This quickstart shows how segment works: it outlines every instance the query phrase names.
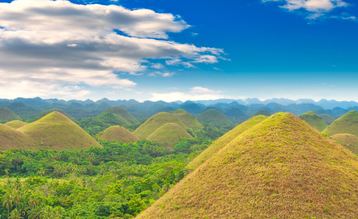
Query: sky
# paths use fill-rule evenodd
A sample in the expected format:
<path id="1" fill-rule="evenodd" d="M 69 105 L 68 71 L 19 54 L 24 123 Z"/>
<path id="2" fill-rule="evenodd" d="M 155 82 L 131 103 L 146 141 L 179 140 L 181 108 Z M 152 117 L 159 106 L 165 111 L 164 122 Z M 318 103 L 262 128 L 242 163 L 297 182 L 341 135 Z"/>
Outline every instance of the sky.
<path id="1" fill-rule="evenodd" d="M 191 100 L 260 98 L 261 99 L 280 98 L 298 99 L 302 98 L 348 100 L 358 100 L 358 3 L 354 0 L 194 0 L 24 0 L 4 1 L 0 0 L 0 98 L 35 97 L 69 99 L 122 99 L 180 101 Z"/>

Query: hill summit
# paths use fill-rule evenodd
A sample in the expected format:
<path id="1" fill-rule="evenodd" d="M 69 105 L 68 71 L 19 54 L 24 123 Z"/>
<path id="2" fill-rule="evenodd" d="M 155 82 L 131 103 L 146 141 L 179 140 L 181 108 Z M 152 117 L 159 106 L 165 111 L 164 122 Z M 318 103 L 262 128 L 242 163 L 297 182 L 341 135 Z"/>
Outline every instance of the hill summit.
<path id="1" fill-rule="evenodd" d="M 327 125 L 324 119 L 318 115 L 314 112 L 308 112 L 303 114 L 299 117 L 302 119 L 312 126 L 314 128 L 318 130 L 319 131 L 323 131 L 327 126 Z"/>
<path id="2" fill-rule="evenodd" d="M 358 218 L 358 190 L 357 186 L 358 178 L 358 161 L 357 157 L 340 145 L 332 143 L 317 132 L 306 123 L 292 114 L 284 113 L 279 113 L 272 116 L 238 136 L 182 180 L 150 207 L 137 217 L 140 218 Z"/>
<path id="3" fill-rule="evenodd" d="M 125 128 L 120 126 L 112 126 L 108 128 L 101 133 L 100 132 L 99 138 L 103 140 L 110 141 L 114 141 L 118 142 L 127 143 L 134 142 L 139 140 L 138 137 L 137 137 Z"/>
<path id="4" fill-rule="evenodd" d="M 47 147 L 55 149 L 75 148 L 79 148 L 93 146 L 99 146 L 99 144 L 87 133 L 79 126 L 65 115 L 59 112 L 52 112 L 37 120 L 22 127 L 18 130 L 22 132 L 33 139 L 36 147 Z"/>
<path id="5" fill-rule="evenodd" d="M 350 111 L 337 119 L 330 125 L 325 129 L 323 133 L 329 136 L 342 133 L 352 134 L 353 135 L 358 136 L 358 111 Z"/>

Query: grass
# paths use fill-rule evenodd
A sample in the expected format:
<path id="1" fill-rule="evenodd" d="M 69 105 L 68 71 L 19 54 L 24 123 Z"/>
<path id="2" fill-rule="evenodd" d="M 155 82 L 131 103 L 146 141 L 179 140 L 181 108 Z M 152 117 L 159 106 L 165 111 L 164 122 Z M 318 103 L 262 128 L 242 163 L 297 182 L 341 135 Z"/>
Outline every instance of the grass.
<path id="1" fill-rule="evenodd" d="M 103 140 L 115 142 L 128 143 L 134 142 L 139 140 L 139 138 L 125 128 L 124 128 L 120 126 L 112 126 L 108 128 L 101 133 L 100 133 L 98 137 Z"/>
<path id="2" fill-rule="evenodd" d="M 152 134 L 148 136 L 147 140 L 154 142 L 167 147 L 171 148 L 182 139 L 188 139 L 193 138 L 183 127 L 175 123 L 166 123 L 153 132 Z"/>
<path id="3" fill-rule="evenodd" d="M 4 124 L 15 129 L 21 128 L 23 126 L 27 124 L 26 122 L 19 120 L 14 120 L 10 121 Z"/>
<path id="4" fill-rule="evenodd" d="M 305 121 L 314 128 L 318 130 L 319 131 L 323 131 L 327 126 L 327 124 L 324 119 L 319 116 L 314 112 L 308 112 L 303 114 L 299 117 Z"/>
<path id="5" fill-rule="evenodd" d="M 215 141 L 205 150 L 190 162 L 187 167 L 188 169 L 193 170 L 195 169 L 215 154 L 229 143 L 239 136 L 239 135 L 258 124 L 267 118 L 267 117 L 262 115 L 258 115 L 240 124 Z"/>
<path id="6" fill-rule="evenodd" d="M 7 108 L 3 107 L 1 108 L 0 109 L 0 121 L 1 123 L 6 122 L 13 120 L 17 120 L 21 119 L 20 116 L 19 116 L 14 112 Z"/>
<path id="7" fill-rule="evenodd" d="M 354 135 L 350 134 L 346 134 L 345 133 L 341 134 L 336 134 L 332 136 L 331 135 L 331 140 L 332 139 L 338 143 L 344 146 L 345 146 L 354 153 L 357 154 L 358 154 L 358 137 Z"/>
<path id="8" fill-rule="evenodd" d="M 98 142 L 94 139 L 86 132 L 79 126 L 70 119 L 63 114 L 59 112 L 53 112 L 46 115 L 38 120 L 28 124 L 18 129 L 20 131 L 27 135 L 33 139 L 36 146 L 40 148 L 62 149 L 75 148 L 80 148 L 94 146 L 100 146 Z"/>
<path id="9" fill-rule="evenodd" d="M 28 136 L 21 132 L 6 125 L 0 125 L 0 149 L 3 150 L 19 148 L 25 148 L 28 146 L 32 146 L 34 143 L 32 139 Z"/>
<path id="10" fill-rule="evenodd" d="M 358 136 L 358 112 L 356 111 L 350 111 L 342 116 L 336 120 L 323 131 L 324 134 L 329 136 L 333 136 L 333 135 L 342 133 L 351 134 L 357 136 Z"/>
<path id="11" fill-rule="evenodd" d="M 279 218 L 358 218 L 358 158 L 348 150 L 339 144 L 335 144 L 328 140 L 302 120 L 291 114 L 285 113 L 277 113 L 237 137 L 187 176 L 145 211 L 140 214 L 137 218 Z"/>
<path id="12" fill-rule="evenodd" d="M 217 109 L 211 108 L 208 109 L 198 115 L 198 120 L 203 124 L 207 126 L 217 127 L 222 128 L 232 127 L 233 123 L 230 120 L 224 113 Z"/>

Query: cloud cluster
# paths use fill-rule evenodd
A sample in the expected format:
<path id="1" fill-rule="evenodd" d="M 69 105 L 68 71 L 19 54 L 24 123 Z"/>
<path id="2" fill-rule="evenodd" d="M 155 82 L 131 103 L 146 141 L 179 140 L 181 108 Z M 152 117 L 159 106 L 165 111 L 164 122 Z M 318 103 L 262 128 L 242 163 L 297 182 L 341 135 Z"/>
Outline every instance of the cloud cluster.
<path id="1" fill-rule="evenodd" d="M 165 13 L 158 13 L 146 9 L 130 10 L 120 6 L 93 4 L 83 5 L 72 3 L 66 0 L 16 0 L 9 3 L 0 3 L 0 91 L 2 97 L 25 96 L 40 96 L 44 97 L 57 96 L 67 98 L 90 95 L 90 87 L 111 86 L 115 89 L 120 88 L 131 88 L 135 86 L 135 82 L 127 79 L 119 78 L 119 74 L 124 73 L 134 74 L 145 70 L 150 64 L 148 60 L 161 59 L 166 63 L 172 60 L 185 60 L 193 65 L 197 63 L 216 63 L 223 50 L 214 48 L 198 47 L 194 45 L 174 42 L 169 39 L 168 32 L 178 33 L 186 29 L 190 26 L 179 17 Z"/>

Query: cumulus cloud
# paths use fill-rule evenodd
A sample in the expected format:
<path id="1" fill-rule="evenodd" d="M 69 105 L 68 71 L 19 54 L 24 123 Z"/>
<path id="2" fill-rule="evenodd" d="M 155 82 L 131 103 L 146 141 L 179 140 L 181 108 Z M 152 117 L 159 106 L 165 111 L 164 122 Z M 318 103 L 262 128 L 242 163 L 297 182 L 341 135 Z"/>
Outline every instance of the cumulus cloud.
<path id="1" fill-rule="evenodd" d="M 227 98 L 227 97 L 223 95 L 221 91 L 211 89 L 199 86 L 196 86 L 185 92 L 183 91 L 163 92 L 156 92 L 151 94 L 151 100 L 156 101 L 162 100 L 165 101 L 172 102 L 177 101 L 198 100 L 213 100 L 223 98 Z"/>
<path id="2" fill-rule="evenodd" d="M 114 89 L 132 88 L 137 84 L 133 81 L 118 77 L 122 73 L 134 74 L 144 71 L 151 65 L 149 60 L 162 60 L 166 63 L 172 60 L 184 60 L 193 65 L 199 63 L 205 63 L 209 64 L 217 62 L 222 53 L 221 49 L 194 46 L 196 45 L 175 42 L 168 39 L 168 32 L 178 33 L 186 29 L 190 26 L 179 17 L 166 13 L 159 13 L 146 9 L 130 10 L 120 6 L 94 4 L 80 5 L 64 0 L 16 0 L 9 3 L 0 3 L 0 80 L 2 84 L 0 91 L 3 97 L 11 97 L 10 89 L 17 90 L 16 95 L 21 96 L 40 96 L 45 97 L 49 95 L 60 96 L 71 95 L 67 98 L 90 95 L 91 87 L 110 86 Z M 166 67 L 157 65 L 153 67 L 160 69 Z"/>
<path id="3" fill-rule="evenodd" d="M 337 8 L 343 8 L 349 6 L 349 4 L 343 0 L 263 0 L 264 3 L 269 2 L 275 2 L 280 4 L 280 7 L 286 9 L 290 11 L 295 11 L 302 10 L 306 12 L 307 12 L 307 18 L 312 19 L 320 18 L 321 17 L 327 14 L 333 10 Z"/>

